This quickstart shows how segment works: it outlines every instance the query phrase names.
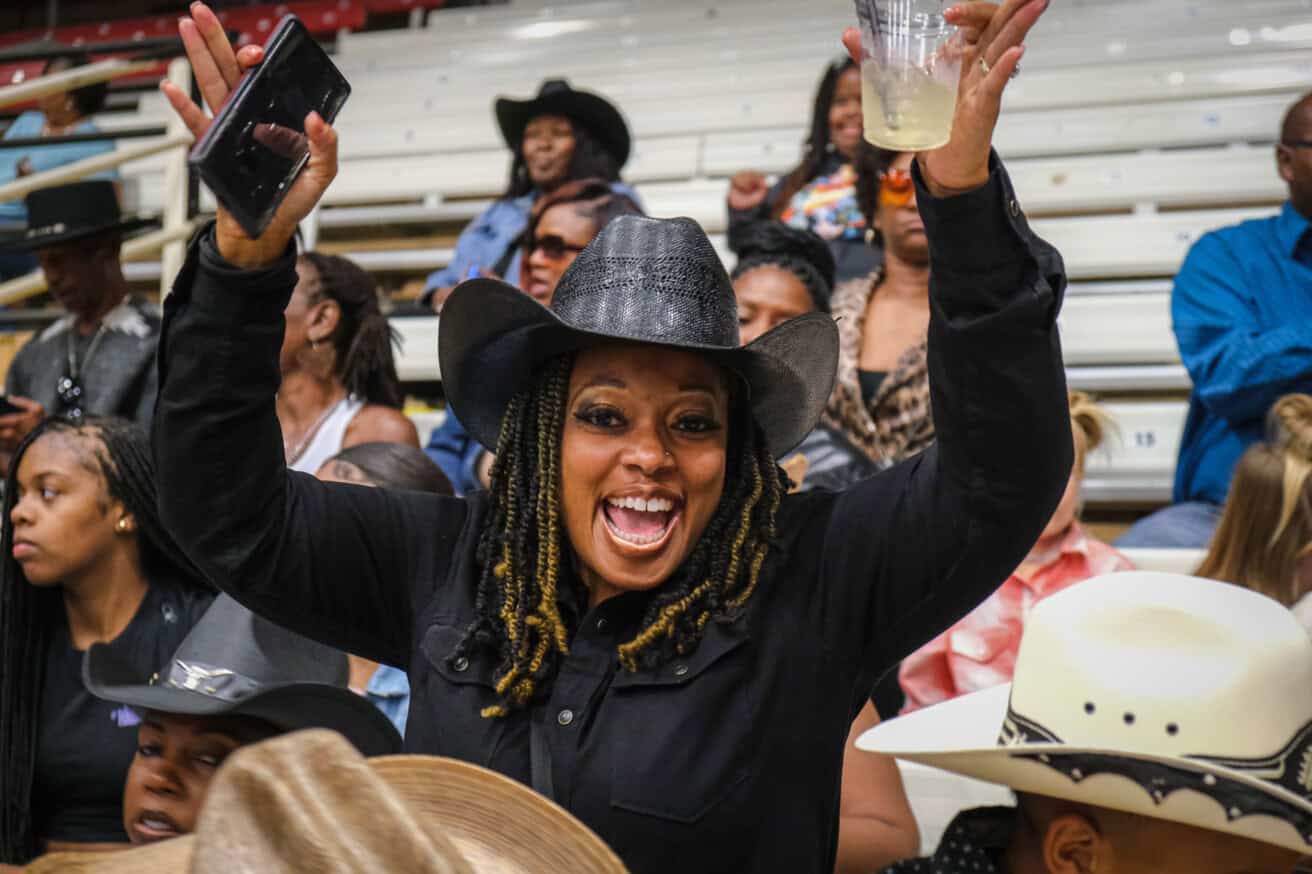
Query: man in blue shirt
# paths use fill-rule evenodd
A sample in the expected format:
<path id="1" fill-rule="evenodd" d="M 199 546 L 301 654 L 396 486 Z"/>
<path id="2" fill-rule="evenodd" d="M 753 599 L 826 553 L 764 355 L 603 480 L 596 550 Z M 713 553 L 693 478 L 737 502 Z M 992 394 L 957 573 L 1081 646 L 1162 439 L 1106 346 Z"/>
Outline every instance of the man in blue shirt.
<path id="1" fill-rule="evenodd" d="M 1194 385 L 1176 471 L 1173 505 L 1139 522 L 1116 545 L 1124 547 L 1204 547 L 1211 538 L 1237 460 L 1247 447 L 1264 437 L 1264 418 L 1276 399 L 1289 392 L 1312 392 L 1312 236 L 1308 232 L 1312 209 L 1312 93 L 1297 101 L 1286 114 L 1276 152 L 1278 171 L 1289 187 L 1290 198 L 1276 217 L 1248 221 L 1207 234 L 1194 245 L 1177 276 L 1172 299 L 1173 322 L 1180 353 Z"/>

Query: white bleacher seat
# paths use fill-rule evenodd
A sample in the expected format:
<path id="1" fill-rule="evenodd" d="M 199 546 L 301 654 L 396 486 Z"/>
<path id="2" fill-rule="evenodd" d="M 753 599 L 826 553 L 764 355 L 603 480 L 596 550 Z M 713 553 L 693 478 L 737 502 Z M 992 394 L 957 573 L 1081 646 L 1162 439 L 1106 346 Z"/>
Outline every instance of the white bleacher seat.
<path id="1" fill-rule="evenodd" d="M 445 420 L 446 413 L 443 409 L 436 411 L 412 412 L 406 415 L 415 426 L 418 433 L 420 446 L 426 446 L 433 432 L 439 428 Z"/>
<path id="2" fill-rule="evenodd" d="M 1169 500 L 1174 480 L 1175 465 L 1187 408 L 1183 401 L 1166 402 L 1120 402 L 1104 404 L 1118 427 L 1103 447 L 1091 454 L 1087 460 L 1084 494 L 1086 500 L 1093 503 L 1162 502 Z"/>
<path id="3" fill-rule="evenodd" d="M 1194 574 L 1206 556 L 1206 550 L 1196 549 L 1159 549 L 1140 548 L 1120 550 L 1134 565 L 1137 570 L 1157 571 L 1181 574 Z"/>
<path id="4" fill-rule="evenodd" d="M 1085 365 L 1129 363 L 1143 364 L 1177 362 L 1179 358 L 1171 327 L 1168 294 L 1068 294 L 1059 319 L 1064 360 L 1069 365 Z"/>
<path id="5" fill-rule="evenodd" d="M 390 325 L 398 336 L 399 344 L 396 357 L 398 375 L 402 381 L 431 381 L 440 379 L 440 366 L 438 356 L 438 316 L 418 316 L 390 318 Z"/>

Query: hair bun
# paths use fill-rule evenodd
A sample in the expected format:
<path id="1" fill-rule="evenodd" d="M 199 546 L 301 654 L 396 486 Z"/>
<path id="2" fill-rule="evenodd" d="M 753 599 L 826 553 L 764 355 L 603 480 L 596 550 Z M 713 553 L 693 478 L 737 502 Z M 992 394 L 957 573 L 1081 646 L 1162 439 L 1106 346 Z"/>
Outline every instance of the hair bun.
<path id="1" fill-rule="evenodd" d="M 791 227 L 779 221 L 756 221 L 731 235 L 730 246 L 742 262 L 754 259 L 788 257 L 800 259 L 813 267 L 831 289 L 835 281 L 836 265 L 833 255 L 827 243 L 813 232 Z"/>
<path id="2" fill-rule="evenodd" d="M 1312 462 L 1312 395 L 1297 393 L 1283 396 L 1273 405 L 1268 415 L 1269 442 L 1278 447 Z"/>

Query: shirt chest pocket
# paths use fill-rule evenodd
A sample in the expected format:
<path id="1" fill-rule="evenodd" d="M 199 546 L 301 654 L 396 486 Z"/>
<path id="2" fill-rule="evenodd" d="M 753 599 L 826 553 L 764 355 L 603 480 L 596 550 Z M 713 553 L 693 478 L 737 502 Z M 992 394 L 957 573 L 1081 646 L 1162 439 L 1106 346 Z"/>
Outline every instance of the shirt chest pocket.
<path id="1" fill-rule="evenodd" d="M 433 624 L 425 633 L 420 645 L 425 671 L 423 687 L 425 701 L 413 701 L 411 718 L 407 727 L 408 749 L 457 758 L 487 766 L 491 763 L 505 736 L 507 719 L 481 717 L 482 709 L 498 703 L 493 675 L 493 666 L 488 659 L 449 658 L 464 638 L 464 629 L 453 625 Z"/>
<path id="2" fill-rule="evenodd" d="M 753 759 L 755 708 L 752 692 L 752 653 L 744 628 L 712 625 L 694 654 L 663 665 L 658 671 L 633 674 L 621 671 L 612 683 L 606 715 L 614 726 L 612 745 L 612 807 L 683 823 L 703 823 L 711 817 L 734 817 L 732 796 L 741 797 Z"/>

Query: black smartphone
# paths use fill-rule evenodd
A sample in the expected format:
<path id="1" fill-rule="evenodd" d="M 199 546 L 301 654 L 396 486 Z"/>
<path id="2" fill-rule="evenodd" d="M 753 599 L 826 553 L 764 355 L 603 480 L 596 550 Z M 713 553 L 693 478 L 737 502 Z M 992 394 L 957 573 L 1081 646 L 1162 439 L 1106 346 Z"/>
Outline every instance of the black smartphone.
<path id="1" fill-rule="evenodd" d="M 244 77 L 190 154 L 190 163 L 250 237 L 256 238 L 263 232 L 309 158 L 308 141 L 304 132 L 304 119 L 313 110 L 331 124 L 350 94 L 350 84 L 296 16 L 286 15 L 266 43 L 264 60 Z"/>

